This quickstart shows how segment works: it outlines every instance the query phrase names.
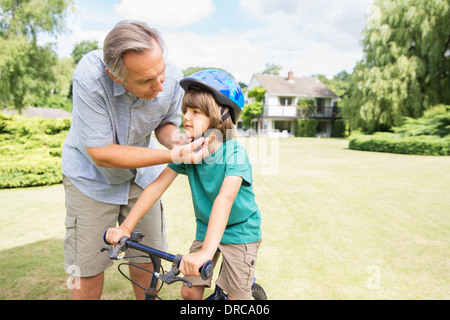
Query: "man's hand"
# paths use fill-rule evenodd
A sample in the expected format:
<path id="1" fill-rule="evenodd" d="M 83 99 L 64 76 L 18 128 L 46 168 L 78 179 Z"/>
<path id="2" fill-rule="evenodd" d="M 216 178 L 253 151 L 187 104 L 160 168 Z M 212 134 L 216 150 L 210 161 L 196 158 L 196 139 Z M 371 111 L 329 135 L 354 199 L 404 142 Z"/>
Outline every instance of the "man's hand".
<path id="1" fill-rule="evenodd" d="M 184 163 L 185 164 L 195 164 L 200 163 L 202 159 L 203 159 L 209 155 L 209 148 L 208 150 L 209 139 L 205 139 L 202 137 L 186 145 L 180 146 L 175 147 L 171 152 L 172 158 L 172 162 L 176 164 Z"/>
<path id="2" fill-rule="evenodd" d="M 110 228 L 107 230 L 106 237 L 105 237 L 107 242 L 113 245 L 114 245 L 118 244 L 121 238 L 125 236 L 130 238 L 130 230 L 123 226 L 122 226 L 114 228 Z"/>
<path id="3" fill-rule="evenodd" d="M 174 147 L 181 146 L 188 144 L 192 142 L 192 139 L 188 134 L 180 132 L 179 128 L 178 130 L 174 130 L 171 135 L 171 140 L 172 146 L 173 147 L 168 149 L 173 149 Z"/>

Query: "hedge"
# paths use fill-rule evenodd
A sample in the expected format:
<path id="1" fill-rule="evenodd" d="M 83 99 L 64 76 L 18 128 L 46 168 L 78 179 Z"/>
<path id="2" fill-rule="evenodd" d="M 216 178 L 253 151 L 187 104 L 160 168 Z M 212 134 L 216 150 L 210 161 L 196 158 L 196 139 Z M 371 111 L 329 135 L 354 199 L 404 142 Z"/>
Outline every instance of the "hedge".
<path id="1" fill-rule="evenodd" d="M 438 136 L 403 136 L 398 134 L 386 133 L 377 133 L 373 135 L 358 135 L 350 137 L 349 148 L 355 150 L 382 152 L 385 152 L 403 154 L 428 155 L 450 155 L 450 136 L 442 138 Z"/>
<path id="2" fill-rule="evenodd" d="M 317 132 L 318 121 L 314 119 L 298 119 L 297 122 L 295 136 L 298 137 L 315 137 Z"/>
<path id="3" fill-rule="evenodd" d="M 430 155 L 450 155 L 450 105 L 437 105 L 425 111 L 423 116 L 419 119 L 405 118 L 403 126 L 392 128 L 392 133 L 377 133 L 373 135 L 356 135 L 350 138 L 350 149 L 369 151 L 387 152 L 405 154 Z"/>
<path id="4" fill-rule="evenodd" d="M 345 137 L 346 135 L 346 124 L 345 120 L 338 119 L 334 121 L 332 125 L 331 137 Z"/>
<path id="5" fill-rule="evenodd" d="M 27 118 L 19 116 L 9 116 L 0 114 L 0 188 L 26 187 L 55 184 L 62 182 L 61 163 L 61 156 L 63 143 L 70 127 L 71 119 L 59 119 Z"/>

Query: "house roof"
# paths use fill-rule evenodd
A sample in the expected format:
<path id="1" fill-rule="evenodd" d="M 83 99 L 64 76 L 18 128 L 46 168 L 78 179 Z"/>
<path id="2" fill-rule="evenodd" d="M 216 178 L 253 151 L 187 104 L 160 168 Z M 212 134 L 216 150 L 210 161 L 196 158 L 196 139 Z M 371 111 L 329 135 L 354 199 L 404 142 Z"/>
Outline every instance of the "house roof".
<path id="1" fill-rule="evenodd" d="M 337 95 L 333 92 L 317 78 L 309 77 L 294 77 L 290 73 L 290 80 L 286 77 L 280 76 L 257 74 L 252 75 L 268 93 L 275 93 L 280 95 L 305 96 L 314 97 L 333 98 L 337 98 Z"/>

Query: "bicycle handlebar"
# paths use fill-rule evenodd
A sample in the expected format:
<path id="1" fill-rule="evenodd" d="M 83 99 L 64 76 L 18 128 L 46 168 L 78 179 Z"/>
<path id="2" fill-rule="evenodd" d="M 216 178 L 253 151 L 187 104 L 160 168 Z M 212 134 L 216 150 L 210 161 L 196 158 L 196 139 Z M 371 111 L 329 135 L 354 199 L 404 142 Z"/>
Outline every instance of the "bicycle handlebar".
<path id="1" fill-rule="evenodd" d="M 133 248 L 165 260 L 168 261 L 173 262 L 177 272 L 183 255 L 173 255 L 169 253 L 152 248 L 139 243 L 144 235 L 137 231 L 132 231 L 129 239 L 126 235 L 120 239 L 118 244 L 111 249 L 109 248 L 102 248 L 101 251 L 109 250 L 109 258 L 117 260 L 121 259 L 120 254 L 121 252 L 125 252 L 128 248 Z M 209 260 L 200 268 L 199 273 L 201 274 L 201 278 L 204 280 L 211 278 L 213 271 L 213 261 Z M 106 239 L 106 235 L 107 231 L 104 232 L 103 239 L 106 244 L 111 245 Z"/>

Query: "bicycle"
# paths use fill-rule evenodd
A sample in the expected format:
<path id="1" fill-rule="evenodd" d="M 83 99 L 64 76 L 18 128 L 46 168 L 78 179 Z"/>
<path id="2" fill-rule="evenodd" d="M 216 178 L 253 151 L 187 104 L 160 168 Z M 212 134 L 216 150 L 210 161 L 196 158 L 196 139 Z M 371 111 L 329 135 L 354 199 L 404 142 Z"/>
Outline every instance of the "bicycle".
<path id="1" fill-rule="evenodd" d="M 193 285 L 187 280 L 177 276 L 180 274 L 179 267 L 183 255 L 175 255 L 144 245 L 140 243 L 144 235 L 138 231 L 132 231 L 129 237 L 122 237 L 117 245 L 113 248 L 103 247 L 100 251 L 109 251 L 109 259 L 118 260 L 127 258 L 142 257 L 148 257 L 151 261 L 153 265 L 153 271 L 144 268 L 128 262 L 119 264 L 118 269 L 121 274 L 132 283 L 145 291 L 146 300 L 162 300 L 158 295 L 164 283 L 169 285 L 175 282 L 185 282 L 190 289 Z M 153 275 L 148 289 L 144 287 L 134 281 L 120 269 L 124 265 L 138 268 L 148 272 Z M 267 300 L 267 296 L 264 290 L 256 281 L 255 277 L 251 288 L 252 292 L 252 298 L 256 300 Z M 211 278 L 214 267 L 213 262 L 210 260 L 203 265 L 199 271 L 203 280 Z M 216 285 L 214 292 L 204 300 L 227 300 L 227 295 L 222 288 Z M 125 256 L 125 251 L 129 248 L 136 249 L 146 254 L 138 256 Z M 161 263 L 161 259 L 172 262 L 170 271 L 166 272 Z M 106 244 L 112 245 L 106 241 L 106 231 L 103 239 Z M 158 280 L 162 281 L 161 285 L 158 289 Z"/>

